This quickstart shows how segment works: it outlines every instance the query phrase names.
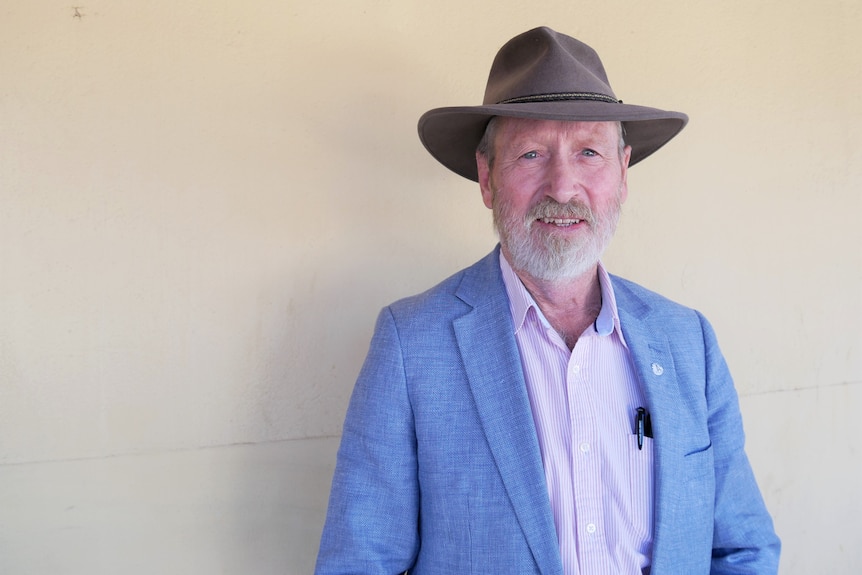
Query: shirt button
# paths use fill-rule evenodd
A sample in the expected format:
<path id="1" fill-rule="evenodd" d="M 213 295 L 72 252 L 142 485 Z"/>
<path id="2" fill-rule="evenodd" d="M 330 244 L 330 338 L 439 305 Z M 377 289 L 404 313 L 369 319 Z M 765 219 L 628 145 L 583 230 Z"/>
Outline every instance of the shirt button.
<path id="1" fill-rule="evenodd" d="M 591 523 L 586 526 L 587 533 L 592 534 L 596 532 L 596 525 L 592 523 Z"/>
<path id="2" fill-rule="evenodd" d="M 579 373 L 581 368 L 580 365 L 573 365 L 572 368 L 573 373 L 577 374 Z"/>
<path id="3" fill-rule="evenodd" d="M 583 453 L 587 453 L 590 451 L 590 447 L 589 443 L 585 442 L 584 442 L 580 444 L 580 449 Z"/>

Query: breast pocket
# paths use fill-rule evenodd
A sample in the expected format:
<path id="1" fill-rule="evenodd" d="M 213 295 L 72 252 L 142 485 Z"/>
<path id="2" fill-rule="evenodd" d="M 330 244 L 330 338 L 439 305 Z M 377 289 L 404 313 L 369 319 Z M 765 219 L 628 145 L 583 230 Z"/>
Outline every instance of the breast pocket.
<path id="1" fill-rule="evenodd" d="M 632 526 L 639 538 L 647 538 L 653 522 L 654 476 L 654 440 L 650 437 L 644 437 L 642 448 L 638 448 L 638 439 L 636 435 L 629 436 L 628 457 L 631 513 L 632 519 Z"/>

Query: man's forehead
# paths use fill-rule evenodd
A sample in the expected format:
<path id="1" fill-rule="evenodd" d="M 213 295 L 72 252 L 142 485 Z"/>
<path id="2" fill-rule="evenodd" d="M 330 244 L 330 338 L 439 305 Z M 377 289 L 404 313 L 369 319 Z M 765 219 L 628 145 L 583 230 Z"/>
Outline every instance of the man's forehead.
<path id="1" fill-rule="evenodd" d="M 563 135 L 568 136 L 604 138 L 610 138 L 619 133 L 619 122 L 613 121 L 578 121 L 537 119 L 499 116 L 494 119 L 498 123 L 497 132 L 505 134 L 506 139 L 521 137 L 551 137 Z"/>

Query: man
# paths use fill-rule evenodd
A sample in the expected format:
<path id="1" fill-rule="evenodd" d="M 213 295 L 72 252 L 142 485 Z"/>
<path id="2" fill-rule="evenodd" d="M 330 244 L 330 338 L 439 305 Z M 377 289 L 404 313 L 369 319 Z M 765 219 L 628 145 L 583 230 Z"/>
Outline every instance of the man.
<path id="1" fill-rule="evenodd" d="M 686 115 L 622 103 L 614 96 L 597 53 L 579 41 L 544 27 L 520 35 L 502 47 L 492 65 L 483 106 L 431 110 L 419 122 L 420 137 L 431 154 L 450 169 L 479 183 L 484 204 L 492 210 L 501 245 L 481 261 L 422 294 L 398 302 L 383 310 L 348 409 L 317 566 L 317 573 L 454 574 L 471 573 L 620 574 L 776 573 L 780 546 L 743 449 L 743 431 L 734 387 L 710 326 L 701 315 L 606 272 L 598 260 L 614 232 L 627 189 L 627 168 L 654 152 L 685 127 Z"/>

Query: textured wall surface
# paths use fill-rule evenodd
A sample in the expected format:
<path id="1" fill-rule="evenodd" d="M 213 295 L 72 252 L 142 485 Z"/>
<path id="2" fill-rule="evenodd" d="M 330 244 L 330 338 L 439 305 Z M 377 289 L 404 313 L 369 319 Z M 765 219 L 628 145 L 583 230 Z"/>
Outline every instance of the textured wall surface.
<path id="1" fill-rule="evenodd" d="M 0 0 L 0 572 L 13 574 L 190 573 L 308 573 L 314 561 L 344 410 L 378 310 L 394 298 L 421 291 L 488 252 L 496 241 L 476 186 L 449 173 L 425 153 L 415 134 L 416 119 L 431 107 L 480 103 L 490 61 L 500 45 L 515 34 L 543 23 L 580 38 L 599 50 L 617 95 L 625 101 L 684 111 L 692 120 L 677 140 L 629 173 L 630 194 L 617 237 L 605 259 L 610 269 L 706 313 L 715 326 L 739 387 L 753 463 L 785 547 L 781 574 L 855 573 L 862 561 L 862 468 L 857 440 L 862 392 L 862 8 L 856 1 L 604 2 L 420 1 L 110 1 Z"/>

